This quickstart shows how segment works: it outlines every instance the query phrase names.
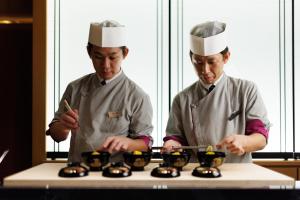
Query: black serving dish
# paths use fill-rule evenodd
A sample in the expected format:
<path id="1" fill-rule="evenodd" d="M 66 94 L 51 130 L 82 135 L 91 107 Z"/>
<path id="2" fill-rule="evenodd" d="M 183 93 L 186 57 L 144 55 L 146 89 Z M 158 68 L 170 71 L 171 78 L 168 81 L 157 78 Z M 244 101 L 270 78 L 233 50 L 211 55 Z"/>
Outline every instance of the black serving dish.
<path id="1" fill-rule="evenodd" d="M 84 152 L 81 154 L 83 159 L 84 163 L 89 167 L 90 171 L 101 171 L 103 167 L 109 163 L 110 154 L 109 152 L 99 151 L 91 151 L 89 152 Z"/>
<path id="2" fill-rule="evenodd" d="M 108 166 L 104 167 L 103 170 L 102 175 L 106 177 L 126 177 L 131 176 L 132 173 L 130 167 L 128 167 L 122 162 L 118 162 L 116 163 L 112 163 Z"/>
<path id="3" fill-rule="evenodd" d="M 193 171 L 192 174 L 193 176 L 209 178 L 216 178 L 221 176 L 221 173 L 219 169 L 215 167 L 204 167 L 198 166 L 200 167 L 196 167 Z"/>
<path id="4" fill-rule="evenodd" d="M 223 152 L 218 151 L 214 151 L 210 150 L 212 151 L 198 151 L 197 154 L 198 159 L 200 166 L 195 168 L 192 173 L 192 175 L 200 177 L 214 178 L 222 176 L 221 175 L 221 173 L 219 169 L 217 168 L 221 165 L 222 165 L 225 159 L 225 153 Z"/>
<path id="5" fill-rule="evenodd" d="M 134 151 L 132 152 L 127 152 L 123 153 L 124 161 L 126 164 L 130 166 L 132 171 L 142 171 L 146 165 L 148 165 L 151 160 L 152 152 L 150 151 L 145 152 L 143 151 Z"/>
<path id="6" fill-rule="evenodd" d="M 223 164 L 223 163 L 225 159 L 225 154 L 224 152 L 216 151 L 198 151 L 197 154 L 198 160 L 200 164 L 201 167 L 217 167 Z"/>
<path id="7" fill-rule="evenodd" d="M 78 162 L 73 162 L 75 163 L 68 163 L 67 167 L 61 168 L 58 175 L 61 177 L 80 177 L 87 176 L 89 172 L 89 170 Z"/>
<path id="8" fill-rule="evenodd" d="M 164 163 L 171 167 L 175 167 L 180 170 L 186 165 L 187 165 L 190 159 L 191 155 L 189 152 L 185 151 L 179 152 L 181 151 L 176 151 L 174 152 L 170 152 L 162 153 L 161 155 L 163 159 Z"/>
<path id="9" fill-rule="evenodd" d="M 154 168 L 151 172 L 151 176 L 163 178 L 172 178 L 180 176 L 180 170 L 178 168 L 170 166 L 166 163 L 161 163 L 159 166 L 159 167 Z"/>

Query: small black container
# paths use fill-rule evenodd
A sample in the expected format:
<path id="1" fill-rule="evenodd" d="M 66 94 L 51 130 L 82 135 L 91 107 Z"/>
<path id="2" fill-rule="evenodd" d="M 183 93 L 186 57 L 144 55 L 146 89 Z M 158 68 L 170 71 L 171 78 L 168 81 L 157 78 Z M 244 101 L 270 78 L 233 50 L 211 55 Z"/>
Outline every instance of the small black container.
<path id="1" fill-rule="evenodd" d="M 166 163 L 161 163 L 159 166 L 159 167 L 154 168 L 151 172 L 151 176 L 163 178 L 172 178 L 180 176 L 180 170 L 178 168 L 170 166 Z"/>
<path id="2" fill-rule="evenodd" d="M 75 163 L 68 163 L 67 167 L 61 168 L 58 175 L 61 177 L 80 177 L 87 176 L 89 172 L 89 170 L 78 162 L 73 162 Z"/>
<path id="3" fill-rule="evenodd" d="M 127 152 L 123 153 L 124 161 L 126 164 L 130 166 L 132 171 L 143 171 L 145 166 L 148 165 L 151 160 L 152 152 L 150 151 L 145 152 L 143 151 L 134 151 L 132 152 Z"/>
<path id="4" fill-rule="evenodd" d="M 214 178 L 221 177 L 221 173 L 219 169 L 217 168 L 221 165 L 222 165 L 225 159 L 225 154 L 224 152 L 216 151 L 198 151 L 197 154 L 198 160 L 200 164 L 201 165 L 197 167 L 193 170 L 192 174 L 193 176 L 209 178 Z"/>
<path id="5" fill-rule="evenodd" d="M 191 155 L 190 153 L 186 151 L 181 151 L 183 152 L 175 151 L 177 152 L 172 152 L 162 153 L 161 155 L 163 159 L 164 163 L 171 167 L 175 167 L 180 170 L 186 165 L 187 165 L 190 159 Z"/>
<path id="6" fill-rule="evenodd" d="M 217 167 L 223 164 L 223 163 L 225 159 L 225 154 L 224 152 L 216 151 L 198 151 L 197 154 L 198 160 L 200 164 L 201 167 Z"/>
<path id="7" fill-rule="evenodd" d="M 81 154 L 83 159 L 84 163 L 89 167 L 90 171 L 101 171 L 103 167 L 109 163 L 110 154 L 109 152 L 99 151 L 91 151 L 89 152 L 84 152 Z"/>
<path id="8" fill-rule="evenodd" d="M 199 167 L 201 166 L 197 167 L 193 170 L 192 174 L 193 176 L 209 178 L 214 178 L 221 177 L 221 173 L 219 169 L 216 167 Z"/>
<path id="9" fill-rule="evenodd" d="M 126 177 L 131 176 L 132 173 L 130 168 L 126 166 L 123 162 L 118 162 L 116 163 L 112 163 L 108 166 L 104 167 L 103 170 L 102 175 L 106 177 Z"/>

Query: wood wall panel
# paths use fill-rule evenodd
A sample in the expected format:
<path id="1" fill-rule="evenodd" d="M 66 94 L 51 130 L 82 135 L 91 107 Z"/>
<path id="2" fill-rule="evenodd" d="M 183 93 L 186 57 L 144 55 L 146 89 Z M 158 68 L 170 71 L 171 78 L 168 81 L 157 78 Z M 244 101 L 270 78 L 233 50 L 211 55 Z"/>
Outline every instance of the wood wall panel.
<path id="1" fill-rule="evenodd" d="M 295 179 L 296 180 L 300 180 L 299 171 L 300 173 L 300 161 L 298 160 L 281 160 L 283 161 L 278 160 L 274 161 L 275 160 L 255 160 L 254 163 L 259 165 L 270 169 L 286 175 L 291 177 Z"/>
<path id="2" fill-rule="evenodd" d="M 32 16 L 32 0 L 1 0 L 0 3 L 0 15 L 3 16 Z"/>
<path id="3" fill-rule="evenodd" d="M 32 106 L 32 144 L 33 142 L 32 151 L 32 165 L 36 165 L 41 163 L 46 160 L 46 150 L 45 146 L 46 140 L 45 134 L 46 114 L 46 0 L 33 0 L 33 64 L 32 79 L 33 83 Z"/>
<path id="4" fill-rule="evenodd" d="M 0 52 L 1 58 L 0 63 L 0 88 L 1 94 L 0 103 L 1 107 L 0 124 L 0 155 L 5 149 L 9 149 L 9 152 L 6 157 L 0 165 L 0 181 L 4 177 L 11 174 L 25 169 L 31 166 L 32 159 L 31 155 L 32 143 L 32 124 L 31 126 L 32 108 L 32 24 L 0 24 L 0 33 L 1 43 Z"/>

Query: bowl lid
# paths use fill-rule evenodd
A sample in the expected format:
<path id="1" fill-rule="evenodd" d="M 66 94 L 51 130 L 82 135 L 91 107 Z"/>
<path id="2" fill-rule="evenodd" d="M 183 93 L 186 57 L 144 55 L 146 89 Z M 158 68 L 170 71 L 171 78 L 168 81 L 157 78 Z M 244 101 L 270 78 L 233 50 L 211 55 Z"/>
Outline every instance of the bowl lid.
<path id="1" fill-rule="evenodd" d="M 118 162 L 116 163 L 112 163 L 108 166 L 103 169 L 103 171 L 102 175 L 106 177 L 126 177 L 131 176 L 131 169 L 122 162 Z"/>
<path id="2" fill-rule="evenodd" d="M 214 178 L 221 177 L 221 174 L 219 169 L 215 167 L 204 167 L 198 166 L 200 167 L 197 167 L 193 170 L 192 175 L 195 176 L 199 177 Z"/>
<path id="3" fill-rule="evenodd" d="M 77 162 L 73 163 L 68 163 L 68 166 L 61 169 L 60 170 L 58 174 L 61 177 L 80 177 L 87 176 L 89 172 L 89 170 L 85 167 L 79 163 Z"/>
<path id="4" fill-rule="evenodd" d="M 176 167 L 172 167 L 170 166 L 166 163 L 162 163 L 161 165 L 160 163 L 160 166 L 155 168 L 151 171 L 151 175 L 155 177 L 170 178 L 176 177 L 180 176 L 180 172 Z"/>

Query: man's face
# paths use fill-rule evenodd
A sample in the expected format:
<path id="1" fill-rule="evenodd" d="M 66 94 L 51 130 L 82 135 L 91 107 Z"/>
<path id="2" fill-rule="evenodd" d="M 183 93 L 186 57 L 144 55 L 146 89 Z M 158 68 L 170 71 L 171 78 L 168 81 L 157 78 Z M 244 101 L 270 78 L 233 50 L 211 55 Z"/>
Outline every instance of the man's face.
<path id="1" fill-rule="evenodd" d="M 92 44 L 91 50 L 89 53 L 90 57 L 92 60 L 96 73 L 102 78 L 106 80 L 113 78 L 120 70 L 123 59 L 127 56 L 128 50 L 127 48 L 124 55 L 123 54 L 122 49 L 117 47 L 115 48 L 104 47 L 100 47 L 93 45 Z"/>
<path id="2" fill-rule="evenodd" d="M 223 71 L 223 67 L 226 62 L 227 64 L 230 54 L 229 52 L 223 55 L 221 53 L 209 56 L 201 56 L 196 54 L 192 54 L 191 59 L 192 62 L 196 70 L 199 77 L 204 83 L 208 84 L 212 84 L 222 75 Z"/>

